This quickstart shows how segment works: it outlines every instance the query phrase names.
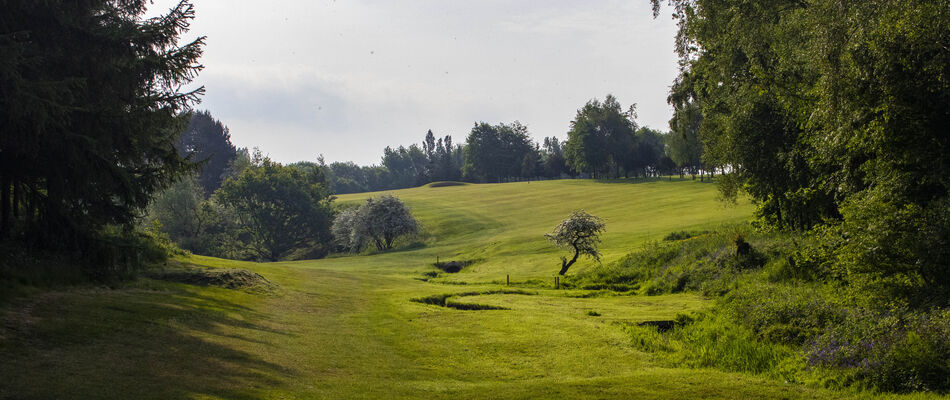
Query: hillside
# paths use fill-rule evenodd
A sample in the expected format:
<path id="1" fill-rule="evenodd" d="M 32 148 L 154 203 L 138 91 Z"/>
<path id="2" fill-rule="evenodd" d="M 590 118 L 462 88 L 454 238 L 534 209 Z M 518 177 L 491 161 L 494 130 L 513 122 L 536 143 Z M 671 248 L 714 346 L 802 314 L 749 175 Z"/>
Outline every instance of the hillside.
<path id="1" fill-rule="evenodd" d="M 547 278 L 556 274 L 560 255 L 567 253 L 554 248 L 543 236 L 574 209 L 583 209 L 606 220 L 607 230 L 602 243 L 603 263 L 611 263 L 648 241 L 659 240 L 672 231 L 686 229 L 708 229 L 748 219 L 752 208 L 746 201 L 732 206 L 719 201 L 714 184 L 688 180 L 666 181 L 625 181 L 607 183 L 585 180 L 550 181 L 448 186 L 426 186 L 395 191 L 341 195 L 337 201 L 347 204 L 384 193 L 392 193 L 407 203 L 422 224 L 424 248 L 369 257 L 322 260 L 319 265 L 332 268 L 383 269 L 387 272 L 419 271 L 424 264 L 447 259 L 476 260 L 476 264 L 452 279 L 474 282 L 502 281 L 508 273 L 515 279 Z M 581 260 L 571 272 L 578 272 L 595 264 L 589 260 Z"/>
<path id="2" fill-rule="evenodd" d="M 411 206 L 426 230 L 419 242 L 384 254 L 336 257 L 321 260 L 259 264 L 195 256 L 178 258 L 168 268 L 240 268 L 261 274 L 269 285 L 252 290 L 202 286 L 144 278 L 112 288 L 92 287 L 56 291 L 23 298 L 4 307 L 1 331 L 0 399 L 67 398 L 163 399 L 344 398 L 863 398 L 868 395 L 834 392 L 743 374 L 700 369 L 669 368 L 634 347 L 624 327 L 638 322 L 673 318 L 680 313 L 707 308 L 711 301 L 692 294 L 590 297 L 587 291 L 552 290 L 550 283 L 560 254 L 541 237 L 573 209 L 582 207 L 608 221 L 603 263 L 611 263 L 643 244 L 681 229 L 710 229 L 749 218 L 751 207 L 745 202 L 726 208 L 716 200 L 715 186 L 694 181 L 610 183 L 586 181 L 552 181 L 417 188 L 393 192 Z M 436 258 L 478 261 L 463 272 L 427 282 L 420 279 Z M 502 285 L 506 274 L 517 284 L 533 279 L 537 282 L 514 289 Z M 372 194 L 340 195 L 339 202 L 356 202 Z M 475 309 L 490 303 L 506 310 L 460 310 L 438 304 Z M 594 265 L 584 259 L 572 274 Z"/>

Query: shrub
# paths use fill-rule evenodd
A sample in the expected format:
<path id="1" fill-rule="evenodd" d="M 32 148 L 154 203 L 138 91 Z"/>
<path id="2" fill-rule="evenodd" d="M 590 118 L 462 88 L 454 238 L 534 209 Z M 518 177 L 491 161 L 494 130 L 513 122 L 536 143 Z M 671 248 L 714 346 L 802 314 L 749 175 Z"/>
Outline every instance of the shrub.
<path id="1" fill-rule="evenodd" d="M 663 241 L 676 241 L 688 239 L 708 234 L 711 232 L 707 231 L 675 231 L 677 232 L 672 232 L 663 238 Z"/>
<path id="2" fill-rule="evenodd" d="M 716 313 L 705 313 L 694 317 L 678 316 L 676 326 L 666 334 L 661 334 L 655 326 L 631 326 L 626 329 L 631 336 L 633 347 L 645 352 L 666 352 L 671 354 L 674 365 L 697 367 L 713 367 L 726 370 L 759 374 L 767 374 L 792 380 L 792 374 L 781 367 L 794 361 L 796 353 L 788 347 L 772 344 L 759 340 L 752 331 Z"/>
<path id="3" fill-rule="evenodd" d="M 851 374 L 854 379 L 864 381 L 881 390 L 900 392 L 927 390 L 945 392 L 950 390 L 950 311 L 915 312 L 902 309 L 876 311 L 863 308 L 850 309 L 844 323 L 830 325 L 827 330 L 809 345 L 806 350 L 808 365 L 840 370 Z"/>
<path id="4" fill-rule="evenodd" d="M 831 300 L 834 296 L 826 288 L 816 285 L 803 286 L 775 285 L 762 285 L 753 283 L 731 292 L 723 300 L 723 304 L 734 320 L 748 327 L 761 339 L 776 343 L 801 345 L 812 340 L 823 332 L 828 326 L 844 322 L 843 307 Z"/>

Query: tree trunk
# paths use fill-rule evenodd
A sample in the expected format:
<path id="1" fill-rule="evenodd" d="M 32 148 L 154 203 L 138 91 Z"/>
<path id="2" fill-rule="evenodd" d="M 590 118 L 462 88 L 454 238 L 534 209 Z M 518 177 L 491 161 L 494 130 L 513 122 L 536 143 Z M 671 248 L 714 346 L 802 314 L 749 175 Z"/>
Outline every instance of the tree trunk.
<path id="1" fill-rule="evenodd" d="M 26 200 L 26 205 L 25 226 L 29 227 L 33 225 L 36 212 L 36 196 L 34 187 L 31 185 L 28 186 L 29 191 Z"/>
<path id="2" fill-rule="evenodd" d="M 575 253 L 572 259 L 568 262 L 566 259 L 562 257 L 562 267 L 559 273 L 559 275 L 565 275 L 569 268 L 575 263 L 579 256 L 579 250 L 575 249 Z"/>
<path id="3" fill-rule="evenodd" d="M 0 177 L 0 202 L 3 202 L 0 206 L 0 238 L 6 238 L 9 232 L 11 224 L 10 205 L 10 178 L 5 174 Z"/>
<path id="4" fill-rule="evenodd" d="M 23 191 L 23 185 L 14 181 L 12 185 L 13 192 L 12 203 L 12 214 L 15 222 L 19 222 L 20 214 L 20 204 L 22 203 Z"/>

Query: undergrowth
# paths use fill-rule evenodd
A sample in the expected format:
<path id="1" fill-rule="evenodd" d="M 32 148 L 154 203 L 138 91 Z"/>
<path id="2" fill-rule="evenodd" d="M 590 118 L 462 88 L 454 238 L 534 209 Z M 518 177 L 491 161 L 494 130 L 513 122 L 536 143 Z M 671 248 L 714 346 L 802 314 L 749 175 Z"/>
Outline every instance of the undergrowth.
<path id="1" fill-rule="evenodd" d="M 662 333 L 649 326 L 627 326 L 633 346 L 678 366 L 707 367 L 762 375 L 787 381 L 809 382 L 827 387 L 855 387 L 894 392 L 931 391 L 945 393 L 950 391 L 950 311 L 945 308 L 913 308 L 902 302 L 875 303 L 851 288 L 829 258 L 828 244 L 804 234 L 753 231 L 749 226 L 737 226 L 718 232 L 673 232 L 665 241 L 650 243 L 613 264 L 591 270 L 564 281 L 568 288 L 622 291 L 648 295 L 685 292 L 696 292 L 716 299 L 716 307 L 702 314 L 679 317 L 674 329 Z"/>

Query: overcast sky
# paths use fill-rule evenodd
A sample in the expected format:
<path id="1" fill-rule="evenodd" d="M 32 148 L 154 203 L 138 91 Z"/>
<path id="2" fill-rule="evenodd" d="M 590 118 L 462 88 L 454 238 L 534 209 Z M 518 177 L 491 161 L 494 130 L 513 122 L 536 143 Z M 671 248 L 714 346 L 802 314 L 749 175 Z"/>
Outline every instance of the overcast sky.
<path id="1" fill-rule="evenodd" d="M 197 80 L 207 91 L 200 106 L 229 127 L 234 144 L 243 147 L 259 147 L 277 161 L 315 160 L 322 153 L 328 162 L 351 160 L 363 165 L 380 163 L 383 147 L 420 143 L 429 128 L 439 136 L 450 135 L 461 144 L 477 120 L 492 123 L 522 121 L 536 140 L 549 136 L 565 138 L 570 122 L 586 101 L 613 93 L 623 105 L 638 104 L 639 124 L 667 131 L 671 108 L 664 102 L 677 69 L 673 45 L 675 25 L 667 13 L 654 21 L 648 0 L 592 0 L 562 1 L 494 0 L 334 1 L 276 0 L 267 1 L 194 0 L 197 14 L 188 37 L 207 35 L 203 71 Z M 173 0 L 157 0 L 152 12 L 167 9 Z"/>

